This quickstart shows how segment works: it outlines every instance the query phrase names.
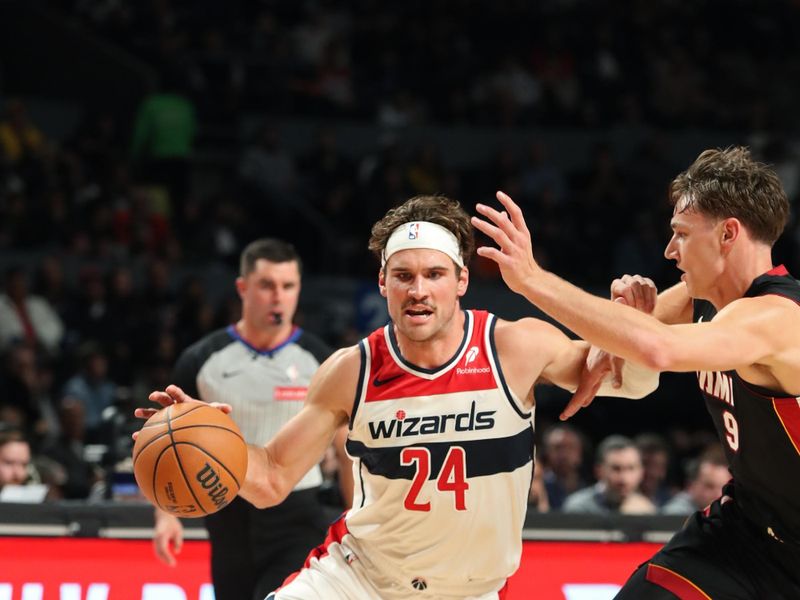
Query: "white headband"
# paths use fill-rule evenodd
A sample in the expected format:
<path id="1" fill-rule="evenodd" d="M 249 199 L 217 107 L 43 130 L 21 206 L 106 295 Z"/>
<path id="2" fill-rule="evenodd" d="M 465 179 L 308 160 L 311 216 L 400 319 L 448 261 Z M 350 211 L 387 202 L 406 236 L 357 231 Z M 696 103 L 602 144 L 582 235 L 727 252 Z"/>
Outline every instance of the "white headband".
<path id="1" fill-rule="evenodd" d="M 416 221 L 403 224 L 393 231 L 388 240 L 382 256 L 382 266 L 384 266 L 390 257 L 398 251 L 409 249 L 432 249 L 440 251 L 447 255 L 460 267 L 464 267 L 464 263 L 460 253 L 459 243 L 455 235 L 446 228 L 434 223 L 426 221 Z"/>

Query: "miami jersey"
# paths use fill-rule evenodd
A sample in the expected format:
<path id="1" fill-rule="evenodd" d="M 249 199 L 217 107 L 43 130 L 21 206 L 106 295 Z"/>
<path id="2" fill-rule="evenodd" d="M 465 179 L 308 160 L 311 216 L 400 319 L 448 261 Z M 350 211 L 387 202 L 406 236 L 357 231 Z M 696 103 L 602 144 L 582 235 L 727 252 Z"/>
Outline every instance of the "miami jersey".
<path id="1" fill-rule="evenodd" d="M 723 372 L 698 372 L 698 382 L 728 458 L 735 488 L 735 497 L 748 516 L 763 531 L 782 539 L 800 541 L 800 417 L 800 399 L 780 390 L 770 390 L 745 382 L 735 370 Z M 744 297 L 776 295 L 788 298 L 800 305 L 800 283 L 789 275 L 785 267 L 779 266 L 754 280 Z M 712 304 L 706 301 L 695 301 L 694 320 L 708 322 L 717 314 Z"/>
<path id="2" fill-rule="evenodd" d="M 533 467 L 534 439 L 532 416 L 508 388 L 498 361 L 494 341 L 495 316 L 484 311 L 465 311 L 464 339 L 453 357 L 435 370 L 412 365 L 401 356 L 392 324 L 376 331 L 360 342 L 361 370 L 346 449 L 354 461 L 355 495 L 353 507 L 344 518 L 356 554 L 363 554 L 381 574 L 410 596 L 419 591 L 428 596 L 474 596 L 499 591 L 518 566 L 521 553 L 521 537 Z"/>

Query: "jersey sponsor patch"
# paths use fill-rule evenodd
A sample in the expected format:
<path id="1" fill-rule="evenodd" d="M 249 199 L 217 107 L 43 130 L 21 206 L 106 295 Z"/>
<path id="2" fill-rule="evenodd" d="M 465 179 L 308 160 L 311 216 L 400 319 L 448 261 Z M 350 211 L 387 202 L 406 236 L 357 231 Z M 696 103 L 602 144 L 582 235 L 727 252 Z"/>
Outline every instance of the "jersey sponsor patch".
<path id="1" fill-rule="evenodd" d="M 287 401 L 304 401 L 307 395 L 308 388 L 305 386 L 276 386 L 274 389 L 274 400 Z"/>

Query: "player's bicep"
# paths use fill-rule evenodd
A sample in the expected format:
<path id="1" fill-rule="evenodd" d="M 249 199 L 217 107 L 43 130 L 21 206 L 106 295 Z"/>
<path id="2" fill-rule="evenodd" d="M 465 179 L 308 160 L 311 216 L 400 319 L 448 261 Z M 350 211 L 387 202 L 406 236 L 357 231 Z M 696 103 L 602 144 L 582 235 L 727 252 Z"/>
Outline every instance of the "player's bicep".
<path id="1" fill-rule="evenodd" d="M 307 399 L 301 411 L 281 428 L 279 432 L 266 446 L 270 460 L 277 469 L 286 473 L 289 478 L 299 480 L 312 467 L 319 462 L 338 428 L 347 422 L 354 398 L 359 365 L 358 361 L 357 348 L 348 348 L 337 352 L 322 364 L 310 382 Z"/>
<path id="2" fill-rule="evenodd" d="M 589 348 L 589 344 L 581 340 L 572 340 L 556 328 L 548 336 L 547 343 L 552 352 L 550 360 L 545 366 L 540 378 L 569 391 L 574 391 L 578 386 Z"/>

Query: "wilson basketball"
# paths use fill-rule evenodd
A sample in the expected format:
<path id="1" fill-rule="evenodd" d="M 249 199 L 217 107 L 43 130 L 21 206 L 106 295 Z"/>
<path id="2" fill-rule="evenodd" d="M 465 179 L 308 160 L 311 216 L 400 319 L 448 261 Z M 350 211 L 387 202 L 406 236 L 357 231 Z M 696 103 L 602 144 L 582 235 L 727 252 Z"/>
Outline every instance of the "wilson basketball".
<path id="1" fill-rule="evenodd" d="M 133 448 L 133 462 L 136 481 L 144 496 L 160 509 L 180 517 L 199 517 L 216 512 L 228 504 L 236 495 L 244 480 L 247 467 L 247 446 L 237 426 L 232 419 L 221 411 L 201 402 L 194 401 L 174 404 L 159 411 L 147 420 L 140 431 Z"/>

